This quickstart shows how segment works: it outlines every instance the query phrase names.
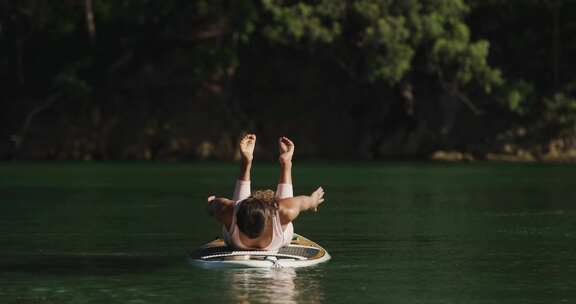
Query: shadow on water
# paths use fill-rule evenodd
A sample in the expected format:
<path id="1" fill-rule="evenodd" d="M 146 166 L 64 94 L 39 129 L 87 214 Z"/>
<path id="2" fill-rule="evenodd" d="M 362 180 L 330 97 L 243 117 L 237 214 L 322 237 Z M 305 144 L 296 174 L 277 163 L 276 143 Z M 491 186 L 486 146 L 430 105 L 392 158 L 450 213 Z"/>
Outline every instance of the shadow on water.
<path id="1" fill-rule="evenodd" d="M 281 268 L 279 269 L 232 269 L 226 274 L 229 288 L 227 289 L 234 302 L 239 303 L 250 303 L 254 302 L 271 303 L 298 303 L 302 302 L 311 303 L 323 303 L 323 292 L 320 283 L 318 273 L 313 271 L 298 271 L 293 268 Z"/>
<path id="2" fill-rule="evenodd" d="M 31 256 L 0 256 L 0 273 L 23 273 L 39 275 L 103 275 L 101 276 L 137 273 L 145 273 L 167 267 L 179 262 L 178 257 L 162 256 L 139 256 L 117 255 L 33 255 Z"/>

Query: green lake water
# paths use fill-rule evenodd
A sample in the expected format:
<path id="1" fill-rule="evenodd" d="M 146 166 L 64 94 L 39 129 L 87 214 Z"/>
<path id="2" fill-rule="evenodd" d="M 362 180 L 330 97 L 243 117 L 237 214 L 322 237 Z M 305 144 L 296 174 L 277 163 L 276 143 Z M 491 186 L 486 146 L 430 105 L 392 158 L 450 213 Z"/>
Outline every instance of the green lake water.
<path id="1" fill-rule="evenodd" d="M 307 194 L 320 184 L 326 191 L 326 200 L 317 213 L 302 214 L 295 224 L 295 231 L 316 241 L 330 252 L 333 260 L 318 266 L 298 269 L 254 270 L 239 269 L 207 270 L 187 264 L 186 253 L 218 235 L 221 229 L 204 209 L 207 194 L 231 195 L 238 168 L 232 164 L 209 163 L 141 164 L 103 163 L 5 163 L 0 165 L 0 304 L 68 303 L 576 303 L 576 167 L 567 165 L 378 163 L 296 163 L 294 170 L 295 194 Z M 274 188 L 279 170 L 274 164 L 257 164 L 253 167 L 253 188 Z"/>

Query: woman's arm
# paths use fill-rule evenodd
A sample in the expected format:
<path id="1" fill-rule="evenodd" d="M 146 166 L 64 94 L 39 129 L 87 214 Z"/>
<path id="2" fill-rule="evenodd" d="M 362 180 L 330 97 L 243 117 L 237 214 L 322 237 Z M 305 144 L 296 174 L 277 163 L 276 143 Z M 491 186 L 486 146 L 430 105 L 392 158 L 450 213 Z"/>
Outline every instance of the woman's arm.
<path id="1" fill-rule="evenodd" d="M 207 210 L 210 215 L 215 217 L 219 222 L 226 226 L 227 230 L 231 226 L 234 209 L 234 201 L 226 198 L 218 198 L 214 196 L 210 196 L 208 199 L 208 203 Z"/>
<path id="2" fill-rule="evenodd" d="M 290 198 L 282 199 L 279 202 L 279 210 L 280 220 L 282 225 L 286 225 L 295 220 L 299 216 L 300 212 L 312 209 L 316 211 L 318 207 L 324 200 L 324 190 L 320 187 L 309 196 L 298 196 Z"/>

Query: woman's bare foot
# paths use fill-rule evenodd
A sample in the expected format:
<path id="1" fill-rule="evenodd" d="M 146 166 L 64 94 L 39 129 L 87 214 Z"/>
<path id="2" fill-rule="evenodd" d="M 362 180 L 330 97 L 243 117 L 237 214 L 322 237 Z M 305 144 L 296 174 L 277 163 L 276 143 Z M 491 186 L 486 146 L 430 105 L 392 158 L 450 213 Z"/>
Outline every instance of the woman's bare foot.
<path id="1" fill-rule="evenodd" d="M 279 159 L 281 165 L 291 165 L 295 146 L 291 140 L 285 137 L 280 137 L 279 140 L 279 148 L 280 152 Z"/>
<path id="2" fill-rule="evenodd" d="M 239 145 L 241 154 L 244 161 L 246 161 L 250 162 L 253 160 L 253 156 L 256 140 L 256 135 L 254 134 L 247 134 L 241 140 Z"/>

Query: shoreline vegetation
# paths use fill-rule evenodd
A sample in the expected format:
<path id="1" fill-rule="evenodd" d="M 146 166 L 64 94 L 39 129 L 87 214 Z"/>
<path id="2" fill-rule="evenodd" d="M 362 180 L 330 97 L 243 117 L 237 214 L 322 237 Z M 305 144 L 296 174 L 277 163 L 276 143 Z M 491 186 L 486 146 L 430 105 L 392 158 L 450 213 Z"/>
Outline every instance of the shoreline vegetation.
<path id="1" fill-rule="evenodd" d="M 574 139 L 555 139 L 545 144 L 520 145 L 511 143 L 503 144 L 499 150 L 478 152 L 474 153 L 464 151 L 452 150 L 437 150 L 430 155 L 430 160 L 436 161 L 457 162 L 491 161 L 500 162 L 523 162 L 527 163 L 531 162 L 550 163 L 576 163 L 576 148 L 574 145 Z"/>
<path id="2" fill-rule="evenodd" d="M 379 160 L 404 159 L 453 161 L 576 162 L 576 62 L 567 55 L 576 53 L 576 1 L 436 0 L 364 0 L 332 1 L 230 0 L 96 1 L 0 1 L 0 160 L 233 160 L 237 139 L 243 132 L 256 133 L 262 140 L 261 159 L 273 160 L 273 140 L 280 136 L 289 136 L 298 142 L 298 156 L 311 159 Z"/>
<path id="3" fill-rule="evenodd" d="M 453 162 L 469 162 L 482 161 L 505 162 L 534 163 L 532 162 L 549 163 L 576 163 L 576 149 L 573 149 L 565 151 L 540 154 L 521 149 L 517 149 L 514 153 L 490 152 L 486 153 L 485 155 L 475 156 L 470 153 L 450 150 L 449 151 L 441 150 L 436 151 L 430 156 L 430 160 L 434 161 Z"/>

